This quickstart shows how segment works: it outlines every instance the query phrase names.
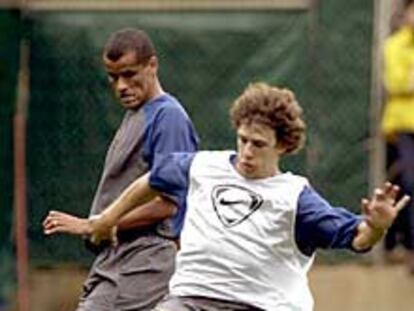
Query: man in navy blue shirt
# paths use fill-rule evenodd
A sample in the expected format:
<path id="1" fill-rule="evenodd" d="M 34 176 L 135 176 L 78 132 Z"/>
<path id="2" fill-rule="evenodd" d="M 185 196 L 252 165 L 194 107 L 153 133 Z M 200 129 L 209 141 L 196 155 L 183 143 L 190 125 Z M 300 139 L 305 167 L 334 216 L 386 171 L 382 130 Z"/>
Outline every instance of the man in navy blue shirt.
<path id="1" fill-rule="evenodd" d="M 109 81 L 122 106 L 127 110 L 106 155 L 105 164 L 90 212 L 91 217 L 101 212 L 115 200 L 129 184 L 151 169 L 157 156 L 174 152 L 193 152 L 197 149 L 198 139 L 191 121 L 177 99 L 163 90 L 158 77 L 158 59 L 152 43 L 146 33 L 140 30 L 127 28 L 114 33 L 106 43 L 103 53 L 103 60 Z M 83 288 L 78 311 L 151 310 L 154 306 L 167 292 L 169 279 L 174 270 L 176 248 L 175 241 L 181 228 L 181 222 L 185 207 L 183 202 L 173 202 L 160 198 L 155 199 L 128 214 L 120 220 L 110 235 L 103 238 L 98 248 L 98 254 Z M 45 234 L 66 233 L 77 235 L 88 236 L 91 231 L 89 220 L 52 210 L 43 222 Z M 117 240 L 116 248 L 104 241 Z"/>
<path id="2" fill-rule="evenodd" d="M 237 132 L 237 151 L 205 151 L 193 153 L 175 153 L 157 158 L 150 172 L 134 182 L 98 217 L 90 221 L 94 238 L 98 239 L 107 233 L 122 215 L 157 195 L 178 199 L 184 196 L 188 205 L 181 237 L 181 248 L 177 256 L 177 266 L 170 283 L 170 292 L 155 309 L 161 311 L 203 311 L 235 310 L 308 311 L 313 310 L 313 300 L 309 289 L 307 275 L 318 248 L 343 248 L 359 252 L 368 250 L 379 241 L 409 199 L 406 195 L 397 202 L 398 187 L 388 183 L 375 190 L 371 199 L 362 199 L 362 215 L 356 215 L 343 208 L 334 208 L 315 191 L 305 177 L 281 171 L 279 161 L 284 156 L 298 151 L 303 145 L 306 127 L 302 117 L 302 110 L 291 91 L 270 86 L 263 83 L 256 83 L 249 86 L 234 103 L 231 109 L 231 119 Z"/>

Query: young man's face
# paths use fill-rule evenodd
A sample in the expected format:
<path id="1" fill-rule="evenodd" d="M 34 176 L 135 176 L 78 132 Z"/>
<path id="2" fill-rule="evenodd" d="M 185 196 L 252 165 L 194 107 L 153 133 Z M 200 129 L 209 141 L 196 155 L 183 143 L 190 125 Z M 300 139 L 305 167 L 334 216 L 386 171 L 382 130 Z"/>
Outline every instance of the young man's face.
<path id="1" fill-rule="evenodd" d="M 104 63 L 107 73 L 109 81 L 121 103 L 127 109 L 135 108 L 141 105 L 154 96 L 156 87 L 157 62 L 156 57 L 152 57 L 144 64 L 137 63 L 137 58 L 135 52 L 128 52 L 116 61 L 112 61 L 104 56 Z"/>
<path id="2" fill-rule="evenodd" d="M 263 124 L 254 123 L 252 124 L 241 124 L 237 130 L 237 157 L 236 168 L 239 173 L 245 177 L 253 179 L 270 177 L 278 173 L 279 173 L 278 162 L 279 158 L 283 151 L 279 146 L 278 148 L 274 130 L 270 127 Z"/>

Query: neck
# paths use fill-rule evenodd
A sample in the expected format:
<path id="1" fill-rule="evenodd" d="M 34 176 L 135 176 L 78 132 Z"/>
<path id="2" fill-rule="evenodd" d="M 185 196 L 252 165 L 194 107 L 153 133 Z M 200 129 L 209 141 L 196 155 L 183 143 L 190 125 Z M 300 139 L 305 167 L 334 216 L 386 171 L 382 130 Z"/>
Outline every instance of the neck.
<path id="1" fill-rule="evenodd" d="M 267 175 L 262 178 L 267 178 L 275 176 L 281 174 L 281 172 L 277 166 L 276 166 L 266 172 L 268 173 L 263 175 Z"/>
<path id="2" fill-rule="evenodd" d="M 154 87 L 152 93 L 150 97 L 150 100 L 154 99 L 164 94 L 166 94 L 165 93 L 157 77 L 155 80 Z"/>
<path id="3" fill-rule="evenodd" d="M 268 163 L 269 165 L 270 166 L 266 167 L 264 177 L 265 178 L 272 177 L 281 174 L 281 172 L 279 166 L 279 159 L 276 159 L 274 163 L 273 161 Z"/>
<path id="4" fill-rule="evenodd" d="M 249 174 L 243 170 L 243 168 L 239 166 L 239 162 L 237 157 L 236 156 L 232 162 L 232 163 L 238 173 L 247 178 L 252 179 L 260 179 L 269 178 L 278 175 L 282 173 L 279 168 L 278 164 L 275 165 L 271 167 L 264 169 L 263 172 L 257 172 L 253 174 Z"/>

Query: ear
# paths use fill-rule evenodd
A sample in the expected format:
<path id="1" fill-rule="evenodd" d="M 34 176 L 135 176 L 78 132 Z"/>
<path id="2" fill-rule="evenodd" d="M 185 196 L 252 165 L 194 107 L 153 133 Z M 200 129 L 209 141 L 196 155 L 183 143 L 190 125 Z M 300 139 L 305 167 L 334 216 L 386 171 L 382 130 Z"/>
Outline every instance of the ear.
<path id="1" fill-rule="evenodd" d="M 275 147 L 274 147 L 278 155 L 281 155 L 285 153 L 286 152 L 286 148 L 284 144 L 280 141 L 278 139 L 276 131 L 274 135 L 276 143 Z"/>
<path id="2" fill-rule="evenodd" d="M 156 72 L 157 72 L 158 68 L 158 59 L 154 54 L 153 57 L 152 55 L 148 61 L 148 64 L 150 68 Z"/>
<path id="3" fill-rule="evenodd" d="M 277 151 L 278 155 L 282 155 L 286 153 L 286 148 L 282 143 L 278 142 L 275 147 L 276 149 L 276 153 Z"/>

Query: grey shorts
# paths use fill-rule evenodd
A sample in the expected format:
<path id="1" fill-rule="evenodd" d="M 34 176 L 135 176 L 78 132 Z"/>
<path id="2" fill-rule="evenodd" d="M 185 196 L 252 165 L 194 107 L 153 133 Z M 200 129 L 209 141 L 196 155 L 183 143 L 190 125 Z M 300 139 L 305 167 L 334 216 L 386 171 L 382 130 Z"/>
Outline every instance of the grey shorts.
<path id="1" fill-rule="evenodd" d="M 143 311 L 152 310 L 157 303 L 165 296 L 168 290 L 168 282 L 174 270 L 175 263 L 176 247 L 174 242 L 157 236 L 145 236 L 132 241 L 121 243 L 117 248 L 108 248 L 102 251 L 97 257 L 84 284 L 82 293 L 77 311 Z"/>
<path id="2" fill-rule="evenodd" d="M 169 295 L 167 295 L 155 308 L 153 311 L 263 311 L 263 310 L 243 303 L 233 302 L 210 298 L 200 297 L 180 297 Z"/>

